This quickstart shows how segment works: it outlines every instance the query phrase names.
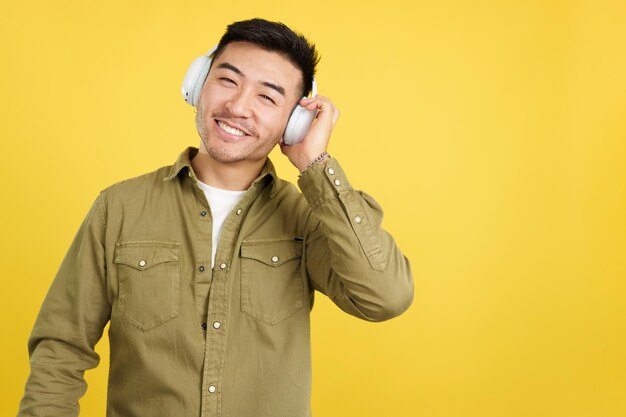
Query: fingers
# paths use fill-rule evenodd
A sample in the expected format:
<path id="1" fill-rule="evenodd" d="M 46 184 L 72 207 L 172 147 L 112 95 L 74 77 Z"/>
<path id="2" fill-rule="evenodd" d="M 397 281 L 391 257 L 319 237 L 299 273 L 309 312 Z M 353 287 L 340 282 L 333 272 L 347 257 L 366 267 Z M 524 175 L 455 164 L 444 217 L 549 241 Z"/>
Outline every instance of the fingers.
<path id="1" fill-rule="evenodd" d="M 332 131 L 339 117 L 339 112 L 335 105 L 326 97 L 322 96 L 315 97 L 301 100 L 307 110 L 317 110 L 317 114 L 309 131 L 303 142 L 309 148 L 321 148 L 326 149 Z"/>
<path id="2" fill-rule="evenodd" d="M 304 98 L 300 100 L 300 105 L 309 110 L 313 110 L 318 109 L 318 114 L 317 119 L 324 119 L 329 120 L 334 127 L 338 119 L 340 114 L 337 108 L 327 97 L 318 95 L 318 96 L 310 98 Z"/>

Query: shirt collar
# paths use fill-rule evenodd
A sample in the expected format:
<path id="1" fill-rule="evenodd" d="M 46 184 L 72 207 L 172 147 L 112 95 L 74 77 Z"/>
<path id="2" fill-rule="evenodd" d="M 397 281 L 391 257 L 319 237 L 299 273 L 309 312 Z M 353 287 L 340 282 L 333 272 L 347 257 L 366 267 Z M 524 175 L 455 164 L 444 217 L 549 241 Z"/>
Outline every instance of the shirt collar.
<path id="1" fill-rule="evenodd" d="M 191 161 L 198 152 L 198 148 L 192 147 L 188 147 L 179 155 L 175 163 L 168 171 L 166 176 L 164 177 L 163 181 L 168 181 L 178 176 L 185 168 L 188 174 L 188 175 L 196 180 L 195 175 L 192 168 Z M 259 176 L 252 183 L 251 187 L 262 182 L 267 182 L 271 188 L 271 196 L 274 196 L 276 189 L 277 175 L 273 164 L 268 156 Z"/>

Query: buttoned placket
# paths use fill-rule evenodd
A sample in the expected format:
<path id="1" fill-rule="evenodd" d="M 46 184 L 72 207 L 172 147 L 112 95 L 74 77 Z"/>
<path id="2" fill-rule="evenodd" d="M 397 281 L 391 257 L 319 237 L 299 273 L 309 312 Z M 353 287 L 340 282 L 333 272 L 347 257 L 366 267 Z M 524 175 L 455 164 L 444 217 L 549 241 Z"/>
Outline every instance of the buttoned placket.
<path id="1" fill-rule="evenodd" d="M 187 174 L 185 179 L 192 192 L 194 201 L 192 204 L 196 221 L 196 234 L 197 238 L 193 255 L 194 263 L 194 280 L 195 302 L 204 339 L 204 349 L 201 403 L 201 417 L 215 417 L 221 415 L 221 393 L 220 386 L 223 370 L 227 326 L 228 322 L 229 274 L 238 235 L 247 213 L 247 208 L 263 192 L 267 178 L 263 175 L 255 180 L 238 204 L 224 222 L 215 257 L 214 268 L 208 268 L 212 261 L 212 217 L 206 197 L 197 183 L 197 179 L 190 165 L 186 164 Z M 207 311 L 203 311 L 206 299 L 207 293 L 209 298 Z M 172 173 L 166 180 L 171 178 L 177 173 Z"/>
<path id="2" fill-rule="evenodd" d="M 210 298 L 218 289 L 213 287 L 220 278 L 211 267 L 212 259 L 212 218 L 210 208 L 203 192 L 197 184 L 197 180 L 190 167 L 188 167 L 188 176 L 192 184 L 194 199 L 194 209 L 197 228 L 196 233 L 197 238 L 195 246 L 194 261 L 194 279 L 196 311 L 201 322 L 200 326 L 204 337 L 204 349 L 201 406 L 201 416 L 217 416 L 217 403 L 219 399 L 218 380 L 215 370 L 221 359 L 219 355 L 212 351 L 211 346 L 220 343 L 210 330 L 216 330 L 210 319 L 212 307 L 215 301 L 209 299 L 209 312 L 205 310 L 207 293 Z"/>
<path id="3" fill-rule="evenodd" d="M 263 189 L 263 181 L 253 184 L 227 218 L 222 227 L 221 234 L 215 256 L 214 266 L 210 271 L 202 271 L 210 277 L 210 287 L 208 307 L 202 326 L 205 338 L 205 342 L 202 387 L 201 417 L 212 417 L 221 415 L 221 384 L 225 351 L 226 335 L 228 321 L 229 291 L 230 273 L 236 243 L 242 224 L 246 217 L 247 208 Z M 204 193 L 197 187 L 196 197 L 201 212 L 205 210 L 210 212 Z M 211 242 L 211 231 L 212 225 L 207 221 L 202 221 L 210 216 L 200 214 L 199 229 L 208 229 L 208 241 Z M 204 235 L 205 231 L 199 230 L 198 236 Z M 204 253 L 199 246 L 196 251 Z M 198 267 L 196 274 L 202 273 Z M 208 246 L 210 255 L 210 243 Z"/>

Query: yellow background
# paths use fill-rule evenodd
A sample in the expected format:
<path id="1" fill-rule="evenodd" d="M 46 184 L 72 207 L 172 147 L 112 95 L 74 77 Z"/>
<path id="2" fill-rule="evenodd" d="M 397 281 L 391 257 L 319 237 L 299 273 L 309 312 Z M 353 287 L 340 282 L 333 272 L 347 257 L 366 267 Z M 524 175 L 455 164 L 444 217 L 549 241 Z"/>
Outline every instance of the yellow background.
<path id="1" fill-rule="evenodd" d="M 416 281 L 414 306 L 403 316 L 387 323 L 371 324 L 347 316 L 320 296 L 313 313 L 314 387 L 312 401 L 314 416 L 523 417 L 614 417 L 626 415 L 626 8 L 624 1 L 335 1 L 185 1 L 37 1 L 5 3 L 0 14 L 2 182 L 2 259 L 0 415 L 15 415 L 28 372 L 26 341 L 45 293 L 81 220 L 99 191 L 112 183 L 171 163 L 186 145 L 199 145 L 192 109 L 180 98 L 180 85 L 189 63 L 216 43 L 228 22 L 258 16 L 282 21 L 310 37 L 323 53 L 318 75 L 320 93 L 331 97 L 343 112 L 328 150 L 343 163 L 353 184 L 373 195 L 386 210 L 385 225 L 411 260 Z M 84 416 L 105 416 L 108 341 L 102 340 L 97 349 L 103 356 L 101 367 L 86 374 L 90 387 L 81 404 Z M 273 154 L 281 176 L 295 181 L 297 172 L 279 153 Z"/>

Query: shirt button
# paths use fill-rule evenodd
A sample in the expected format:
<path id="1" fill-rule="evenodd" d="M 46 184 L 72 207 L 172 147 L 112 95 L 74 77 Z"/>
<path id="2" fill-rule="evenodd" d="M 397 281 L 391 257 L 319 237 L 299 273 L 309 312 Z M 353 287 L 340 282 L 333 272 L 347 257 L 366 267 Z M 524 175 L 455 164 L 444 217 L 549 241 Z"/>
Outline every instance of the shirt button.
<path id="1" fill-rule="evenodd" d="M 215 393 L 216 391 L 216 387 L 214 385 L 210 385 L 208 388 L 208 391 L 211 393 Z"/>
<path id="2" fill-rule="evenodd" d="M 357 215 L 354 219 L 354 221 L 358 224 L 360 224 L 362 222 L 362 218 L 361 217 Z"/>
<path id="3" fill-rule="evenodd" d="M 144 260 L 140 260 L 138 264 L 139 264 L 140 267 L 142 267 L 146 266 L 147 262 Z"/>
<path id="4" fill-rule="evenodd" d="M 339 179 L 335 179 L 334 182 L 334 183 L 336 186 L 340 186 L 341 185 L 341 181 Z"/>
<path id="5" fill-rule="evenodd" d="M 277 256 L 272 256 L 271 260 L 273 263 L 277 263 L 279 261 L 279 257 Z"/>
<path id="6" fill-rule="evenodd" d="M 236 214 L 239 215 L 242 213 L 242 209 L 240 207 L 238 210 L 237 208 Z"/>
<path id="7" fill-rule="evenodd" d="M 214 329 L 219 329 L 221 326 L 221 322 L 217 321 L 216 320 L 213 324 Z"/>
<path id="8" fill-rule="evenodd" d="M 206 217 L 207 213 L 208 215 L 207 211 L 204 211 L 204 210 L 200 212 L 200 214 L 202 217 Z"/>
<path id="9" fill-rule="evenodd" d="M 203 265 L 200 265 L 198 268 L 199 272 L 204 272 L 205 268 Z"/>
<path id="10" fill-rule="evenodd" d="M 226 270 L 227 264 L 225 263 L 221 263 L 220 265 L 220 269 L 224 270 L 225 268 Z"/>
<path id="11" fill-rule="evenodd" d="M 207 323 L 202 323 L 201 327 L 202 327 L 203 330 L 206 330 L 207 328 Z"/>
<path id="12" fill-rule="evenodd" d="M 328 168 L 327 172 L 331 175 L 333 175 L 335 172 L 333 168 Z"/>

